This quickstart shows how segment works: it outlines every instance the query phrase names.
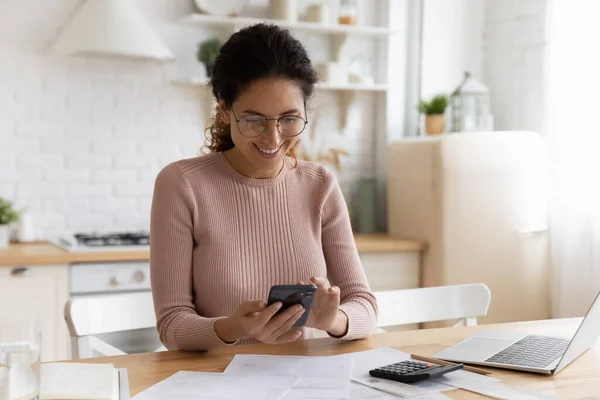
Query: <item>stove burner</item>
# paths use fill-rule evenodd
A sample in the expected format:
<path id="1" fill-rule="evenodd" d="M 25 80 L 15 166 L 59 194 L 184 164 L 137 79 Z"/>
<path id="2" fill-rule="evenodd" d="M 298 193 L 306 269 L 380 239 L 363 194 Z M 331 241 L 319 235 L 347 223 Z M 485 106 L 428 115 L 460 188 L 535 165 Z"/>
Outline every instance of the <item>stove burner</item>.
<path id="1" fill-rule="evenodd" d="M 124 232 L 122 233 L 76 233 L 74 236 L 79 246 L 98 247 L 123 246 L 149 246 L 149 234 L 146 232 Z"/>

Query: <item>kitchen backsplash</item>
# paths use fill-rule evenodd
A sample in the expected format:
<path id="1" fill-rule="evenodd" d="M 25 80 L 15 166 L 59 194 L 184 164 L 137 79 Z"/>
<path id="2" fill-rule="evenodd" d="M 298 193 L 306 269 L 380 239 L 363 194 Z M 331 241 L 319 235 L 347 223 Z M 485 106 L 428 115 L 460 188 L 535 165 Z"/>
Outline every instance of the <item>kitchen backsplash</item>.
<path id="1" fill-rule="evenodd" d="M 3 0 L 0 4 L 0 144 L 0 196 L 14 200 L 17 206 L 28 209 L 44 235 L 53 235 L 76 230 L 147 229 L 154 179 L 160 169 L 173 160 L 197 155 L 203 143 L 205 122 L 202 111 L 206 97 L 204 88 L 171 84 L 168 67 L 151 63 L 117 60 L 59 57 L 48 52 L 49 42 L 77 5 L 80 0 Z M 312 103 L 309 121 L 318 105 L 318 141 L 334 147 L 343 147 L 351 154 L 343 160 L 344 169 L 339 176 L 345 194 L 350 203 L 356 179 L 373 175 L 373 100 L 370 93 L 359 94 L 344 133 L 339 132 L 339 114 L 337 93 L 319 92 Z M 134 2 L 144 14 L 169 21 L 194 10 L 191 1 L 159 0 L 141 0 Z"/>

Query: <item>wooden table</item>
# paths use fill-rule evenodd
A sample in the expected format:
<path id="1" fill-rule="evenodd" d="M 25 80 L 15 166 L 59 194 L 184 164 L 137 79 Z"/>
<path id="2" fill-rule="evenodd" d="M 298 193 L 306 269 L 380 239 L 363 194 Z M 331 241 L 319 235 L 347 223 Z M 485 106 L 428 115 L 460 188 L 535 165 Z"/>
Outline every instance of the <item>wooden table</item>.
<path id="1" fill-rule="evenodd" d="M 127 368 L 130 382 L 131 394 L 134 395 L 180 370 L 220 372 L 224 370 L 235 354 L 319 355 L 332 355 L 367 350 L 382 346 L 392 347 L 410 353 L 430 356 L 445 347 L 453 344 L 480 330 L 506 330 L 538 334 L 544 334 L 571 337 L 575 332 L 582 319 L 561 319 L 554 320 L 477 326 L 473 327 L 436 329 L 376 334 L 365 340 L 346 342 L 330 338 L 308 340 L 284 345 L 252 345 L 224 347 L 205 352 L 192 352 L 174 351 L 79 360 L 78 362 L 113 363 L 116 367 Z M 492 375 L 507 384 L 537 391 L 562 398 L 572 399 L 577 398 L 597 399 L 600 392 L 600 340 L 594 346 L 556 376 L 549 376 L 490 368 Z M 462 390 L 454 390 L 443 393 L 452 398 L 486 398 L 483 396 Z"/>

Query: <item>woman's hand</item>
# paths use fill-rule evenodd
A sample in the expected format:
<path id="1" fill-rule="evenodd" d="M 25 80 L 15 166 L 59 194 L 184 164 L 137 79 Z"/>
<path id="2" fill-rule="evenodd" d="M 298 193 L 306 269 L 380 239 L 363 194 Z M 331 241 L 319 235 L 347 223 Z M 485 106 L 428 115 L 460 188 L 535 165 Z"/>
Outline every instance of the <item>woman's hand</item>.
<path id="1" fill-rule="evenodd" d="M 340 337 L 346 334 L 348 327 L 348 319 L 346 314 L 339 309 L 340 301 L 340 289 L 336 286 L 332 287 L 326 279 L 322 278 L 313 277 L 309 279 L 311 283 L 317 286 L 317 291 L 313 300 L 308 319 L 306 325 L 317 329 L 324 330 L 334 336 Z M 304 284 L 302 281 L 300 284 Z"/>
<path id="2" fill-rule="evenodd" d="M 218 320 L 215 324 L 215 331 L 220 338 L 225 342 L 234 342 L 239 339 L 246 338 L 253 338 L 264 343 L 285 343 L 295 341 L 300 337 L 302 333 L 300 329 L 291 329 L 294 323 L 300 318 L 305 309 L 300 305 L 295 305 L 289 308 L 277 315 L 275 315 L 282 305 L 281 302 L 277 302 L 267 307 L 264 301 L 258 300 L 256 301 L 246 301 L 240 305 L 233 316 Z"/>

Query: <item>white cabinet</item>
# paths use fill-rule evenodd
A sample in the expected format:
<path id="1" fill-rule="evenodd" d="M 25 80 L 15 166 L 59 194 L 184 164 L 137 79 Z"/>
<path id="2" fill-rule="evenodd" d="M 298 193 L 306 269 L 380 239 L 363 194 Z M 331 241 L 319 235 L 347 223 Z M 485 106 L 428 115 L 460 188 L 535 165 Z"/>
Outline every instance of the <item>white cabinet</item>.
<path id="1" fill-rule="evenodd" d="M 372 291 L 378 291 L 408 289 L 419 287 L 420 279 L 420 252 L 416 251 L 412 252 L 382 253 L 373 253 L 359 254 Z"/>
<path id="2" fill-rule="evenodd" d="M 391 290 L 412 289 L 420 287 L 420 252 L 416 251 L 410 252 L 382 253 L 375 253 L 359 254 L 372 291 L 374 292 Z M 385 330 L 390 331 L 411 330 L 418 329 L 419 324 L 408 324 L 399 326 L 386 327 Z"/>
<path id="3" fill-rule="evenodd" d="M 55 266 L 38 266 L 32 267 L 26 266 L 0 267 L 0 320 L 9 321 L 30 318 L 35 318 L 41 323 L 42 335 L 42 361 L 51 361 L 68 359 L 68 352 L 69 338 L 63 312 L 64 306 L 68 299 L 68 265 L 57 265 Z"/>

